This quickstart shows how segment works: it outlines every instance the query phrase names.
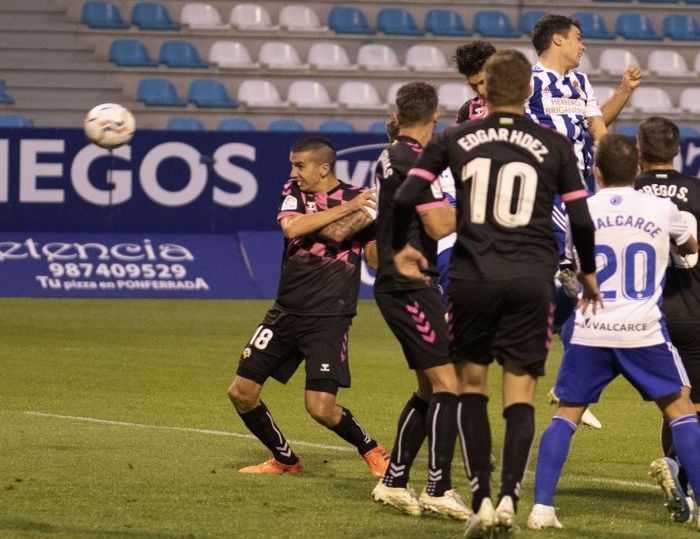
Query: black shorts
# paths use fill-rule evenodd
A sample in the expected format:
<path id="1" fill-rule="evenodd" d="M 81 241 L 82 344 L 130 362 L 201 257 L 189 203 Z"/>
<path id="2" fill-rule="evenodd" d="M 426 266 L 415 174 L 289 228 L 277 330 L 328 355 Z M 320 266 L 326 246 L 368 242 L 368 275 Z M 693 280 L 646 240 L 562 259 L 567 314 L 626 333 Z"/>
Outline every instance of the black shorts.
<path id="1" fill-rule="evenodd" d="M 673 322 L 666 319 L 666 325 L 672 342 L 679 352 L 681 359 L 689 378 L 691 385 L 691 400 L 695 403 L 700 403 L 700 323 L 691 321 L 685 322 Z"/>
<path id="2" fill-rule="evenodd" d="M 421 370 L 450 363 L 449 342 L 443 300 L 437 289 L 424 288 L 416 290 L 406 290 L 390 292 L 375 292 L 375 298 L 381 312 L 389 327 L 399 341 L 410 368 Z"/>
<path id="3" fill-rule="evenodd" d="M 350 387 L 350 374 L 348 362 L 348 333 L 352 320 L 352 316 L 329 316 L 323 317 L 294 315 L 272 308 L 267 314 L 242 352 L 236 374 L 262 384 L 271 376 L 282 383 L 287 383 L 302 361 L 306 358 L 306 380 L 334 380 L 341 387 Z"/>
<path id="4" fill-rule="evenodd" d="M 553 294 L 554 283 L 531 279 L 519 279 L 492 281 L 472 281 L 460 279 L 451 279 L 449 293 L 451 305 L 452 354 L 455 360 L 468 360 L 476 363 L 488 365 L 495 359 L 501 364 L 506 360 L 512 361 L 534 377 L 543 376 L 544 366 L 551 339 L 554 309 Z"/>

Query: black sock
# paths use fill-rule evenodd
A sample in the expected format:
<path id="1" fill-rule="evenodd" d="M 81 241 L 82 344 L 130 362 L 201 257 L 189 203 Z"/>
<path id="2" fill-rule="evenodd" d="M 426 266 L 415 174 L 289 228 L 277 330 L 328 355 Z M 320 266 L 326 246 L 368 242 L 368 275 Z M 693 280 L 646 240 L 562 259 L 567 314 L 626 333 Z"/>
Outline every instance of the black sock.
<path id="1" fill-rule="evenodd" d="M 259 406 L 248 412 L 239 414 L 247 428 L 272 452 L 275 459 L 284 464 L 295 464 L 299 459 L 293 452 L 287 441 L 274 421 L 269 411 L 262 401 Z"/>
<path id="2" fill-rule="evenodd" d="M 525 403 L 516 403 L 506 408 L 503 413 L 506 423 L 502 464 L 500 499 L 507 495 L 511 496 L 517 511 L 517 503 L 521 490 L 521 484 L 527 464 L 535 431 L 534 414 L 534 409 L 532 405 Z"/>
<path id="3" fill-rule="evenodd" d="M 427 426 L 429 445 L 428 480 L 426 486 L 427 493 L 432 496 L 442 496 L 444 492 L 451 489 L 451 463 L 454 456 L 457 428 L 456 416 L 457 396 L 451 393 L 439 392 L 432 395 L 427 415 Z"/>
<path id="4" fill-rule="evenodd" d="M 408 484 L 410 469 L 417 454 L 426 437 L 426 418 L 429 404 L 414 394 L 406 404 L 399 418 L 396 437 L 391 454 L 389 466 L 383 480 L 384 485 L 391 487 L 398 487 L 405 488 Z"/>
<path id="5" fill-rule="evenodd" d="M 457 408 L 458 412 L 457 423 L 465 467 L 472 493 L 472 510 L 477 512 L 483 499 L 490 497 L 491 451 L 491 433 L 487 410 L 488 397 L 480 394 L 468 393 L 459 396 Z"/>
<path id="6" fill-rule="evenodd" d="M 342 407 L 343 412 L 339 423 L 331 429 L 342 438 L 357 448 L 360 455 L 364 455 L 368 451 L 378 446 L 377 442 L 368 436 L 349 410 Z"/>

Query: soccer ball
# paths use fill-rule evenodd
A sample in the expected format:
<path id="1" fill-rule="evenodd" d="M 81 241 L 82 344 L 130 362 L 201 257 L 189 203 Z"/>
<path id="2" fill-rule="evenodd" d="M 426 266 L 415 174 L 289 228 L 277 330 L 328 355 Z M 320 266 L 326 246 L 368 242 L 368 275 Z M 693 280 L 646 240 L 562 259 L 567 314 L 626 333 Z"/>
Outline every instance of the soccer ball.
<path id="1" fill-rule="evenodd" d="M 113 149 L 121 146 L 129 142 L 133 135 L 135 128 L 135 121 L 133 116 L 129 110 L 118 104 L 110 103 L 98 105 L 91 109 L 87 114 L 84 120 L 84 132 L 89 140 L 99 146 L 106 149 Z"/>

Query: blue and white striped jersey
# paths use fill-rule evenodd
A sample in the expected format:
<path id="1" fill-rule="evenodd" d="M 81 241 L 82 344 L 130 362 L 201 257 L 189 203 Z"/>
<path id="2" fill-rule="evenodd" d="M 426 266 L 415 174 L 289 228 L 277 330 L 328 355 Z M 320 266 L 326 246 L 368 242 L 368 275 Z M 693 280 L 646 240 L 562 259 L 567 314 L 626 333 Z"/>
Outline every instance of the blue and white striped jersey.
<path id="1" fill-rule="evenodd" d="M 532 80 L 533 92 L 526 103 L 526 112 L 533 120 L 541 125 L 553 128 L 565 136 L 572 142 L 580 169 L 585 179 L 591 174 L 593 162 L 592 155 L 593 143 L 588 130 L 587 118 L 602 115 L 587 75 L 577 70 L 572 70 L 563 76 L 537 62 L 532 69 Z"/>

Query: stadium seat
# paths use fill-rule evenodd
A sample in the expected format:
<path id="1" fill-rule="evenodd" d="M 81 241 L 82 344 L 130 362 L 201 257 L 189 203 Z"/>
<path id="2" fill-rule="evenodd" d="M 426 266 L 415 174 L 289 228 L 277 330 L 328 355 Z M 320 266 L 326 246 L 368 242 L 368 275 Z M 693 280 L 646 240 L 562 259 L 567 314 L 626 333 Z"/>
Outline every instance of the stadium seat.
<path id="1" fill-rule="evenodd" d="M 454 82 L 452 83 L 443 83 L 438 89 L 438 99 L 441 107 L 448 111 L 458 111 L 465 102 L 475 96 L 475 94 L 467 84 L 459 82 Z"/>
<path id="2" fill-rule="evenodd" d="M 689 70 L 684 57 L 674 50 L 663 49 L 661 50 L 655 50 L 650 53 L 647 62 L 647 70 L 661 77 L 688 77 L 693 75 Z"/>
<path id="3" fill-rule="evenodd" d="M 184 25 L 186 25 L 193 29 L 212 30 L 225 29 L 230 28 L 228 24 L 223 23 L 222 19 L 217 9 L 210 4 L 198 2 L 186 3 L 182 8 L 180 16 L 180 22 Z"/>
<path id="4" fill-rule="evenodd" d="M 14 104 L 14 100 L 8 93 L 5 84 L 4 80 L 0 80 L 0 104 Z"/>
<path id="5" fill-rule="evenodd" d="M 88 1 L 82 6 L 81 15 L 81 22 L 91 28 L 107 28 L 118 29 L 127 28 L 130 26 L 122 17 L 118 6 L 109 1 Z"/>
<path id="6" fill-rule="evenodd" d="M 377 120 L 371 124 L 365 132 L 386 134 L 386 120 Z"/>
<path id="7" fill-rule="evenodd" d="M 361 46 L 358 52 L 357 61 L 358 66 L 370 70 L 379 70 L 396 71 L 405 70 L 406 68 L 400 64 L 395 52 L 389 46 L 382 44 L 376 44 L 372 43 Z"/>
<path id="8" fill-rule="evenodd" d="M 418 28 L 413 17 L 410 12 L 402 8 L 382 8 L 377 15 L 377 30 L 389 35 L 412 35 L 417 36 L 425 34 L 422 30 Z"/>
<path id="9" fill-rule="evenodd" d="M 255 131 L 256 129 L 254 125 L 250 120 L 243 118 L 225 118 L 220 121 L 218 128 L 219 131 Z"/>
<path id="10" fill-rule="evenodd" d="M 679 3 L 680 0 L 637 0 L 641 3 L 660 3 L 664 4 Z"/>
<path id="11" fill-rule="evenodd" d="M 520 19 L 519 29 L 522 33 L 527 35 L 531 34 L 535 24 L 538 21 L 547 14 L 545 11 L 537 10 L 531 10 L 529 11 L 525 11 L 521 14 Z"/>
<path id="12" fill-rule="evenodd" d="M 359 9 L 352 7 L 335 7 L 330 10 L 328 22 L 330 28 L 337 33 L 356 34 L 374 34 L 375 30 L 368 26 L 366 17 Z"/>
<path id="13" fill-rule="evenodd" d="M 315 11 L 309 7 L 304 5 L 285 5 L 280 11 L 278 19 L 278 23 L 281 28 L 291 31 L 311 31 L 315 32 L 328 30 L 327 26 L 322 25 Z"/>
<path id="14" fill-rule="evenodd" d="M 30 127 L 32 126 L 32 121 L 24 116 L 23 115 L 7 114 L 0 114 L 0 128 Z"/>
<path id="15" fill-rule="evenodd" d="M 584 53 L 581 57 L 578 69 L 579 70 L 588 75 L 596 75 L 601 73 L 601 69 L 595 68 L 588 55 Z"/>
<path id="16" fill-rule="evenodd" d="M 700 75 L 700 53 L 699 51 L 695 57 L 693 70 L 695 75 Z"/>
<path id="17" fill-rule="evenodd" d="M 160 62 L 165 64 L 169 67 L 174 68 L 207 68 L 208 64 L 202 61 L 196 48 L 192 43 L 182 40 L 170 40 L 162 43 L 160 50 L 159 57 Z"/>
<path id="18" fill-rule="evenodd" d="M 615 91 L 615 87 L 607 85 L 594 85 L 594 91 L 597 102 L 599 106 L 607 101 L 612 95 Z"/>
<path id="19" fill-rule="evenodd" d="M 674 114 L 674 108 L 670 98 L 666 91 L 661 88 L 641 86 L 634 91 L 629 104 L 636 110 L 645 114 Z"/>
<path id="20" fill-rule="evenodd" d="M 205 129 L 203 125 L 197 118 L 191 117 L 174 117 L 170 118 L 165 128 L 169 130 L 192 131 L 204 131 Z"/>
<path id="21" fill-rule="evenodd" d="M 276 107 L 287 106 L 287 103 L 283 102 L 277 89 L 271 82 L 265 80 L 253 79 L 247 79 L 241 82 L 238 91 L 238 101 L 244 103 L 249 106 L 256 107 Z"/>
<path id="22" fill-rule="evenodd" d="M 422 44 L 412 45 L 407 51 L 405 63 L 407 67 L 416 71 L 452 71 L 452 67 L 448 63 L 447 59 L 442 51 L 438 48 L 432 45 Z"/>
<path id="23" fill-rule="evenodd" d="M 255 62 L 253 62 L 248 50 L 243 43 L 232 41 L 217 41 L 212 46 L 209 53 L 209 62 L 218 65 L 219 68 L 255 68 L 260 65 Z"/>
<path id="24" fill-rule="evenodd" d="M 194 103 L 199 107 L 212 108 L 238 108 L 238 103 L 231 99 L 223 83 L 215 79 L 194 79 L 190 84 L 188 92 L 188 101 Z"/>
<path id="25" fill-rule="evenodd" d="M 480 11 L 476 12 L 474 20 L 474 31 L 485 37 L 520 37 L 520 32 L 514 30 L 510 21 L 506 14 L 501 11 L 494 10 L 492 11 Z"/>
<path id="26" fill-rule="evenodd" d="M 341 84 L 338 93 L 338 103 L 350 109 L 360 109 L 383 110 L 387 108 L 385 103 L 382 102 L 374 86 L 364 81 L 346 81 Z"/>
<path id="27" fill-rule="evenodd" d="M 462 18 L 457 11 L 447 9 L 431 9 L 426 15 L 424 23 L 425 31 L 431 33 L 436 36 L 469 36 L 473 34 L 465 26 Z"/>
<path id="28" fill-rule="evenodd" d="M 451 125 L 446 122 L 437 122 L 434 128 L 434 132 L 438 134 L 445 130 L 446 129 Z"/>
<path id="29" fill-rule="evenodd" d="M 279 41 L 271 41 L 263 44 L 260 49 L 258 57 L 258 63 L 263 66 L 273 69 L 306 69 L 309 65 L 303 64 L 296 49 L 288 43 Z"/>
<path id="30" fill-rule="evenodd" d="M 585 39 L 606 39 L 611 40 L 616 38 L 616 34 L 608 31 L 604 18 L 599 13 L 582 11 L 573 13 L 571 17 L 579 22 L 581 26 L 582 37 Z"/>
<path id="31" fill-rule="evenodd" d="M 154 67 L 159 65 L 158 61 L 150 58 L 148 51 L 145 45 L 137 39 L 116 39 L 111 43 L 108 56 L 109 60 L 119 66 L 126 67 Z"/>
<path id="32" fill-rule="evenodd" d="M 640 40 L 653 41 L 660 40 L 663 38 L 655 33 L 653 24 L 650 18 L 644 15 L 636 13 L 624 13 L 618 16 L 616 24 L 616 33 L 626 39 L 635 40 Z"/>
<path id="33" fill-rule="evenodd" d="M 238 4 L 232 8 L 230 15 L 230 21 L 231 25 L 241 30 L 269 30 L 278 29 L 278 26 L 273 25 L 269 12 L 262 6 L 258 4 Z"/>
<path id="34" fill-rule="evenodd" d="M 337 43 L 329 42 L 319 42 L 311 44 L 308 54 L 308 64 L 314 68 L 324 70 L 346 70 L 357 69 L 357 65 L 352 64 L 345 49 Z"/>
<path id="35" fill-rule="evenodd" d="M 533 65 L 539 61 L 538 55 L 534 49 L 530 46 L 514 46 L 510 48 L 517 50 L 523 54 L 527 58 L 529 62 Z"/>
<path id="36" fill-rule="evenodd" d="M 330 97 L 326 89 L 320 82 L 311 80 L 297 80 L 290 84 L 288 92 L 288 102 L 293 105 L 300 108 L 321 108 L 334 109 L 337 107 L 337 103 L 332 102 Z"/>
<path id="37" fill-rule="evenodd" d="M 285 132 L 302 132 L 307 131 L 305 127 L 302 123 L 297 120 L 289 118 L 283 118 L 271 121 L 268 125 L 267 129 L 268 131 Z"/>
<path id="38" fill-rule="evenodd" d="M 669 15 L 665 17 L 663 24 L 663 35 L 677 41 L 696 41 L 700 40 L 700 27 L 697 21 L 694 17 L 687 15 Z"/>
<path id="39" fill-rule="evenodd" d="M 685 125 L 678 125 L 681 138 L 700 138 L 700 130 L 697 129 L 691 126 Z"/>
<path id="40" fill-rule="evenodd" d="M 387 92 L 387 97 L 386 102 L 390 105 L 395 105 L 396 98 L 398 91 L 402 86 L 406 84 L 406 82 L 397 82 L 392 84 L 391 84 Z"/>
<path id="41" fill-rule="evenodd" d="M 169 11 L 163 4 L 156 2 L 139 2 L 132 8 L 131 19 L 132 23 L 143 30 L 180 30 L 180 25 L 172 21 Z"/>
<path id="42" fill-rule="evenodd" d="M 615 124 L 615 132 L 618 134 L 632 137 L 636 137 L 638 128 L 637 124 L 624 123 L 620 124 Z"/>
<path id="43" fill-rule="evenodd" d="M 682 91 L 680 95 L 679 105 L 681 110 L 695 115 L 700 114 L 700 87 L 696 87 L 694 88 L 687 88 Z"/>
<path id="44" fill-rule="evenodd" d="M 137 99 L 150 106 L 167 106 L 182 107 L 186 106 L 187 102 L 179 97 L 175 88 L 170 80 L 163 78 L 146 78 L 139 81 L 137 92 Z"/>
<path id="45" fill-rule="evenodd" d="M 641 65 L 636 56 L 629 50 L 618 48 L 610 48 L 603 50 L 599 59 L 599 69 L 604 72 L 613 75 L 621 75 L 630 64 Z"/>
<path id="46" fill-rule="evenodd" d="M 344 120 L 334 119 L 330 119 L 323 122 L 319 125 L 318 131 L 326 133 L 352 133 L 356 132 L 355 127 L 349 122 Z"/>

